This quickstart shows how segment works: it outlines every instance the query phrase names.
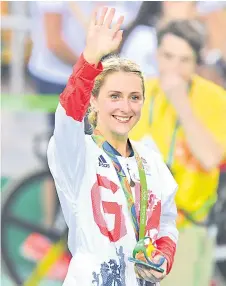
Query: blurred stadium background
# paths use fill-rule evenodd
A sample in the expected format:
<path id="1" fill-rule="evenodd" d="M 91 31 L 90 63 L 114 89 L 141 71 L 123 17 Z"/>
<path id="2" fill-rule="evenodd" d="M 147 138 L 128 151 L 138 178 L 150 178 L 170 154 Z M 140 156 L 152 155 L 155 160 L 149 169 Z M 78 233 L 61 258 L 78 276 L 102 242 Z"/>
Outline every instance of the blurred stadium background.
<path id="1" fill-rule="evenodd" d="M 48 132 L 48 124 L 46 116 L 47 108 L 43 103 L 40 107 L 35 105 L 35 100 L 30 105 L 24 95 L 28 95 L 30 97 L 36 93 L 33 81 L 27 69 L 27 65 L 29 60 L 32 48 L 32 43 L 30 34 L 32 26 L 30 7 L 34 1 L 1 1 L 1 91 L 2 99 L 1 118 L 2 122 L 1 135 L 1 189 L 2 199 L 5 195 L 7 183 L 8 184 L 32 171 L 37 172 L 43 168 L 43 162 L 37 158 L 34 152 L 34 138 L 39 134 L 44 134 Z M 226 83 L 226 1 L 198 1 L 197 8 L 197 12 L 207 28 L 208 36 L 205 53 L 205 61 L 200 68 L 200 74 L 209 79 L 225 87 Z M 17 209 L 14 214 L 23 217 L 28 217 L 34 215 L 33 220 L 37 222 L 40 219 L 41 207 L 34 204 L 41 199 L 32 191 L 32 198 L 24 197 L 23 199 L 30 203 L 30 208 L 25 211 L 21 205 L 16 200 L 15 205 Z M 115 6 L 125 12 L 128 18 L 128 22 L 124 29 L 128 29 L 130 24 L 135 18 L 142 2 L 115 2 L 111 1 L 104 4 Z M 16 240 L 23 240 L 22 230 L 14 229 L 15 225 L 12 225 L 11 234 L 10 232 L 5 236 L 9 235 L 8 245 L 9 251 L 8 255 L 14 255 L 15 248 L 17 244 Z M 224 269 L 224 278 L 218 275 L 219 269 L 216 269 L 216 281 L 212 284 L 221 286 L 226 285 L 226 262 L 222 266 Z M 3 259 L 1 278 L 4 286 L 14 285 L 12 280 L 6 272 Z M 226 261 L 226 246 L 215 251 L 220 261 Z M 14 262 L 17 268 L 24 262 L 20 259 L 18 254 Z M 60 285 L 59 282 L 51 282 L 49 280 L 45 283 L 36 285 Z M 31 266 L 24 265 L 24 268 L 18 269 L 26 274 L 27 269 Z M 43 146 L 38 146 L 45 151 L 46 144 L 44 139 Z M 36 189 L 36 193 L 40 192 L 40 188 L 37 184 Z M 221 59 L 221 66 L 218 66 L 219 59 Z M 51 103 L 55 106 L 54 99 Z"/>

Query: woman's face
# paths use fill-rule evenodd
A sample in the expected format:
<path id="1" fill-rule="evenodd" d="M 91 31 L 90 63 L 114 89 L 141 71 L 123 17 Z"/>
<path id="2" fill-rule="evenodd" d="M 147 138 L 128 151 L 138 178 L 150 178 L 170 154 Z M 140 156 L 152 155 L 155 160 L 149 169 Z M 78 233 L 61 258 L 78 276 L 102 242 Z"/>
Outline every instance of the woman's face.
<path id="1" fill-rule="evenodd" d="M 103 85 L 100 90 L 99 94 L 97 98 L 92 96 L 91 104 L 92 104 L 97 112 L 97 129 L 101 130 L 108 133 L 121 136 L 127 136 L 129 131 L 131 130 L 138 121 L 140 117 L 144 99 L 143 95 L 142 82 L 141 78 L 137 75 L 132 73 L 120 72 L 115 72 L 107 76 Z"/>

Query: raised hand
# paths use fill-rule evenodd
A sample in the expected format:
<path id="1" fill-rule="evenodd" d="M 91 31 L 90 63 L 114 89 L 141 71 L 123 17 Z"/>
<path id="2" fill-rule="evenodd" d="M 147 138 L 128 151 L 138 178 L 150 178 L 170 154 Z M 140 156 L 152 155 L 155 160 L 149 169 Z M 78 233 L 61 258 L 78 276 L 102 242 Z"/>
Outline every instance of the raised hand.
<path id="1" fill-rule="evenodd" d="M 188 82 L 184 80 L 181 76 L 175 73 L 170 73 L 172 74 L 165 74 L 160 77 L 161 86 L 167 97 L 173 103 L 178 100 L 178 96 L 179 98 L 187 96 L 189 91 L 188 86 Z"/>
<path id="2" fill-rule="evenodd" d="M 119 46 L 122 39 L 122 31 L 120 28 L 123 22 L 124 18 L 123 16 L 120 16 L 117 22 L 111 27 L 115 12 L 115 8 L 111 8 L 108 15 L 105 20 L 105 17 L 108 11 L 108 7 L 103 7 L 100 16 L 97 20 L 97 14 L 98 10 L 96 8 L 92 14 L 87 34 L 86 47 L 83 54 L 86 60 L 90 63 L 97 64 L 102 57 L 116 50 Z"/>

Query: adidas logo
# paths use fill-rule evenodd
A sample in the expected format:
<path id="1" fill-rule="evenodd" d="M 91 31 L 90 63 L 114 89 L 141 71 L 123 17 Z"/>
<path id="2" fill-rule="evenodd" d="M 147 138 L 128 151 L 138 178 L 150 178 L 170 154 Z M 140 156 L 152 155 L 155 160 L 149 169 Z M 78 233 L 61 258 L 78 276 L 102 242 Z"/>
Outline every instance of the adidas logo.
<path id="1" fill-rule="evenodd" d="M 99 162 L 99 166 L 107 168 L 110 168 L 110 166 L 106 161 L 102 155 L 101 154 L 98 158 Z"/>

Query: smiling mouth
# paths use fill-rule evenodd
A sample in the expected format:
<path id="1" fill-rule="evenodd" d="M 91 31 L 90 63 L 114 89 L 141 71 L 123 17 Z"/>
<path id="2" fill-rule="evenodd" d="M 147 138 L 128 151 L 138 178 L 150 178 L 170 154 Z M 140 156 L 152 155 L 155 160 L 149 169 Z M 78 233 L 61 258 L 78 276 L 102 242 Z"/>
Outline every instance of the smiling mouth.
<path id="1" fill-rule="evenodd" d="M 122 123 L 128 123 L 132 117 L 133 116 L 124 117 L 113 115 L 112 115 L 114 118 L 115 119 L 119 122 Z"/>

